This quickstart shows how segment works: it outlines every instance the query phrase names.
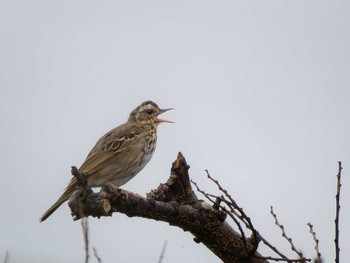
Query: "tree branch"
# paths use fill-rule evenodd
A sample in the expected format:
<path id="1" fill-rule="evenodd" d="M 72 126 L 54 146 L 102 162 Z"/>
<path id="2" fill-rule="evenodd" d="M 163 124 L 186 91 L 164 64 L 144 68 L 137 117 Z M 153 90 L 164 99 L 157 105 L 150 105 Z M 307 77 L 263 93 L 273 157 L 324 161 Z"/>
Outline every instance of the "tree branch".
<path id="1" fill-rule="evenodd" d="M 97 260 L 98 263 L 101 263 L 102 261 L 97 252 L 97 249 L 94 247 L 92 247 L 94 255 Z"/>
<path id="2" fill-rule="evenodd" d="M 89 234 L 88 223 L 88 219 L 86 218 L 82 218 L 81 223 L 83 235 L 84 244 L 85 258 L 85 263 L 88 263 L 89 261 Z"/>
<path id="3" fill-rule="evenodd" d="M 313 225 L 310 223 L 306 224 L 308 225 L 310 231 L 309 231 L 312 236 L 315 243 L 316 258 L 315 261 L 314 259 L 315 263 L 322 263 L 321 257 L 321 253 L 319 251 L 319 241 L 316 236 L 316 232 L 313 229 Z"/>
<path id="4" fill-rule="evenodd" d="M 267 263 L 265 259 L 254 257 L 254 255 L 261 256 L 257 253 L 254 240 L 247 237 L 243 243 L 242 236 L 238 233 L 225 221 L 226 213 L 218 208 L 215 209 L 197 198 L 191 187 L 188 171 L 189 168 L 183 155 L 179 153 L 171 168 L 171 174 L 167 182 L 159 185 L 157 189 L 151 191 L 146 198 L 116 187 L 107 183 L 99 193 L 75 194 L 69 202 L 73 218 L 77 220 L 83 217 L 91 216 L 95 217 L 110 216 L 115 212 L 122 213 L 130 217 L 142 217 L 159 221 L 163 221 L 189 232 L 194 236 L 194 241 L 198 243 L 202 243 L 207 247 L 224 262 L 237 263 Z M 83 184 L 77 192 L 84 191 L 84 184 Z"/>
<path id="5" fill-rule="evenodd" d="M 286 233 L 283 225 L 279 223 L 278 218 L 277 220 L 277 215 L 274 213 L 272 205 L 270 208 L 270 212 L 274 218 L 275 222 L 276 225 L 281 229 L 282 233 L 282 237 L 283 237 L 288 241 L 291 246 L 292 251 L 294 251 L 299 257 L 303 262 L 307 261 L 307 259 L 305 259 L 302 253 L 296 249 L 296 248 L 293 242 L 292 238 L 288 237 Z M 310 261 L 309 259 L 308 261 Z"/>
<path id="6" fill-rule="evenodd" d="M 6 250 L 5 257 L 4 261 L 2 262 L 7 263 L 9 262 L 9 252 L 10 251 Z"/>
<path id="7" fill-rule="evenodd" d="M 162 263 L 164 256 L 167 244 L 167 243 L 166 239 L 163 244 L 162 250 L 160 255 L 158 263 Z"/>
<path id="8" fill-rule="evenodd" d="M 341 180 L 341 176 L 342 166 L 340 160 L 338 163 L 337 186 L 336 201 L 336 208 L 335 227 L 335 241 L 334 239 L 335 245 L 335 254 L 336 252 L 335 262 L 338 263 L 340 262 L 340 257 L 339 234 L 339 221 L 340 203 L 340 198 Z"/>

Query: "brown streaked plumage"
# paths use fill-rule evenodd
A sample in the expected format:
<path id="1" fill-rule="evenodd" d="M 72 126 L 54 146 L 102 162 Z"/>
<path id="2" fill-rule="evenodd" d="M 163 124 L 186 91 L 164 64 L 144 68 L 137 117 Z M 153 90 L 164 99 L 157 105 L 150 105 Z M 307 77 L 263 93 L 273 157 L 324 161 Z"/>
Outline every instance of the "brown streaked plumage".
<path id="1" fill-rule="evenodd" d="M 137 173 L 141 171 L 151 158 L 156 147 L 157 135 L 157 126 L 162 122 L 171 122 L 157 118 L 161 114 L 171 109 L 160 109 L 157 104 L 151 101 L 145 101 L 131 112 L 127 122 L 113 129 L 100 138 L 89 154 L 79 170 L 87 173 L 87 182 L 89 187 L 100 187 L 109 182 L 117 186 L 121 186 L 134 177 Z M 62 195 L 42 216 L 40 220 L 41 222 L 45 220 L 63 203 L 69 199 L 72 194 L 76 191 L 77 185 L 77 179 L 73 177 Z"/>

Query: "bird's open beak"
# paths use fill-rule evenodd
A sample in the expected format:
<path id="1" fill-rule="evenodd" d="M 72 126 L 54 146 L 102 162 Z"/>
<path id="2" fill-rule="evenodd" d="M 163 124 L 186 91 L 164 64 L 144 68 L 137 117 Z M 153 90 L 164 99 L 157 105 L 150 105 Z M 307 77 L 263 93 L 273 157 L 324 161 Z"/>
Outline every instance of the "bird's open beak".
<path id="1" fill-rule="evenodd" d="M 167 123 L 174 123 L 174 122 L 162 119 L 156 118 L 157 122 L 160 123 L 166 122 Z M 158 115 L 159 115 L 167 111 L 172 110 L 173 110 L 173 108 L 170 108 L 166 109 L 161 109 Z"/>

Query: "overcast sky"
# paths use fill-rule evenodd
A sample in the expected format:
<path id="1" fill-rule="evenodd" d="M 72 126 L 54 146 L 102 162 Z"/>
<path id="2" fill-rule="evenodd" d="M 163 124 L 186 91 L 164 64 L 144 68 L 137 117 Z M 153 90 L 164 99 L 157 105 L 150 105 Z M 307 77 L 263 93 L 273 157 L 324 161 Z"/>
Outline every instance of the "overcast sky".
<path id="1" fill-rule="evenodd" d="M 250 216 L 260 233 L 287 254 L 293 256 L 268 211 L 272 204 L 287 232 L 307 257 L 314 257 L 314 245 L 306 223 L 312 223 L 320 241 L 320 250 L 326 262 L 334 261 L 334 211 L 337 162 L 344 161 L 341 221 L 341 242 L 343 259 L 350 240 L 350 148 L 349 142 L 350 56 L 349 1 L 297 1 L 86 1 L 46 1 L 0 0 L 0 144 L 0 173 L 2 185 L 0 193 L 0 260 L 4 258 L 6 249 L 10 251 L 10 262 L 83 262 L 84 251 L 80 223 L 72 221 L 67 203 L 44 223 L 39 224 L 39 217 L 59 197 L 70 178 L 70 165 L 80 166 L 99 137 L 112 128 L 126 121 L 130 111 L 143 101 L 151 98 L 163 108 L 174 107 L 164 117 L 176 123 L 160 125 L 158 132 L 158 146 L 153 158 L 143 171 L 123 188 L 143 195 L 167 180 L 172 162 L 181 150 L 191 167 L 190 176 L 204 189 L 214 194 L 218 191 L 205 177 L 205 168 L 222 183 Z M 194 243 L 191 235 L 164 223 L 114 214 L 112 218 L 90 219 L 90 240 L 104 262 L 157 262 L 164 242 L 168 241 L 163 263 L 188 262 L 221 262 L 201 244 Z M 268 256 L 266 250 L 260 246 L 259 251 Z"/>

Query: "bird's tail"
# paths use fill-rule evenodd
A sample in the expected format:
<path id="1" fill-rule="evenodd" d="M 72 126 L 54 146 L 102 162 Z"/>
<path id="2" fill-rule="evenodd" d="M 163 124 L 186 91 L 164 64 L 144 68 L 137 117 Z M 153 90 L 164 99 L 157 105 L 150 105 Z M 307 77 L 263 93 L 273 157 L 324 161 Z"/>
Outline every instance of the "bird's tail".
<path id="1" fill-rule="evenodd" d="M 62 204 L 63 203 L 68 200 L 73 193 L 75 189 L 76 188 L 71 186 L 73 185 L 69 185 L 65 191 L 55 203 L 44 213 L 40 219 L 40 222 L 42 222 L 44 221 L 59 208 Z"/>

